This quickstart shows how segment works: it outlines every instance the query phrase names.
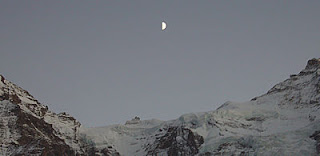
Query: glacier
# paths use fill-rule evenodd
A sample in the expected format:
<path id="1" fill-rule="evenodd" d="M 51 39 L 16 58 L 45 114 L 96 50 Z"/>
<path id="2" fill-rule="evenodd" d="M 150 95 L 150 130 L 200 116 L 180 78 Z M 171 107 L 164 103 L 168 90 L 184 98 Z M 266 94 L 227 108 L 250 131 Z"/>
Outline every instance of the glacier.
<path id="1" fill-rule="evenodd" d="M 205 112 L 185 114 L 176 119 L 165 121 L 155 119 L 147 120 L 134 119 L 124 124 L 111 125 L 103 127 L 86 127 L 82 125 L 74 118 L 66 113 L 57 114 L 51 111 L 44 105 L 40 103 L 26 91 L 7 80 L 1 75 L 0 90 L 0 146 L 0 155 L 30 154 L 41 155 L 63 154 L 70 155 L 121 155 L 125 156 L 156 155 L 196 155 L 200 156 L 221 155 L 260 155 L 264 156 L 275 155 L 289 155 L 293 156 L 308 155 L 320 155 L 320 59 L 310 59 L 303 70 L 297 74 L 292 75 L 284 81 L 277 84 L 264 94 L 245 102 L 236 102 L 228 101 L 221 105 L 218 109 Z M 21 128 L 26 126 L 35 137 L 27 137 Z M 30 121 L 21 120 L 21 115 L 30 117 Z M 41 146 L 36 141 L 45 142 L 45 146 Z M 40 126 L 35 123 L 40 122 L 46 126 Z M 31 141 L 30 145 L 23 140 Z M 60 151 L 55 151 L 55 146 Z"/>

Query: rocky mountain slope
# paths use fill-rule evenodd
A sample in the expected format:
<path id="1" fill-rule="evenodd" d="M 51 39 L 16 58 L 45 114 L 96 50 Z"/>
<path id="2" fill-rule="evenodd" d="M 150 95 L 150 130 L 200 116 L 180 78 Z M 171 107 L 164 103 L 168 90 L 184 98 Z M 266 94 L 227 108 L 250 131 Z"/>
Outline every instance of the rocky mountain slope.
<path id="1" fill-rule="evenodd" d="M 36 100 L 26 91 L 8 81 L 1 76 L 0 87 L 0 155 L 123 155 L 197 155 L 201 156 L 218 155 L 320 155 L 320 59 L 313 59 L 308 61 L 306 68 L 299 73 L 276 85 L 265 94 L 243 103 L 227 102 L 216 110 L 202 113 L 192 113 L 183 115 L 177 119 L 168 121 L 152 120 L 142 120 L 135 118 L 123 125 L 112 125 L 104 127 L 88 128 L 81 126 L 79 122 L 65 113 L 56 114 L 50 111 Z"/>
<path id="2" fill-rule="evenodd" d="M 79 144 L 79 131 L 80 123 L 70 116 L 65 113 L 56 114 L 48 110 L 48 107 L 41 104 L 32 96 L 26 91 L 7 80 L 2 76 L 0 76 L 0 151 L 0 155 L 29 155 L 33 154 L 38 155 L 72 155 L 81 151 Z"/>

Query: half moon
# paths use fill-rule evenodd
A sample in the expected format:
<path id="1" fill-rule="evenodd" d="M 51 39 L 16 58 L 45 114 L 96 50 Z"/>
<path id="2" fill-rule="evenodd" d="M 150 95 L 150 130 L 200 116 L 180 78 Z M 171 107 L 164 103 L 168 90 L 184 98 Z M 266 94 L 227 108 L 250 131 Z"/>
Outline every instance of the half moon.
<path id="1" fill-rule="evenodd" d="M 166 28 L 167 27 L 165 22 L 162 22 L 162 30 L 165 30 Z"/>

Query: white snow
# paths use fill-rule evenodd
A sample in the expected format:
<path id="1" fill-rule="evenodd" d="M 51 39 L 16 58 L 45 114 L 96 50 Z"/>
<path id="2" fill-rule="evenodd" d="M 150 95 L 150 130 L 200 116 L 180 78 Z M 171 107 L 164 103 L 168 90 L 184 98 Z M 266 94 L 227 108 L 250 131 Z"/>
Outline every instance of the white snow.
<path id="1" fill-rule="evenodd" d="M 56 135 L 62 139 L 71 147 L 81 153 L 81 148 L 79 142 L 79 137 L 84 137 L 93 142 L 97 149 L 112 148 L 124 156 L 139 155 L 146 155 L 149 145 L 154 143 L 156 139 L 165 135 L 168 127 L 184 127 L 189 129 L 194 133 L 203 137 L 204 141 L 199 150 L 200 155 L 209 152 L 218 155 L 239 155 L 243 152 L 253 155 L 316 155 L 315 140 L 309 137 L 316 131 L 320 129 L 320 68 L 308 68 L 284 81 L 276 85 L 265 94 L 246 102 L 226 102 L 216 110 L 206 112 L 185 114 L 174 120 L 166 121 L 162 121 L 154 119 L 150 120 L 141 120 L 137 118 L 130 120 L 124 125 L 112 125 L 104 127 L 89 128 L 83 127 L 69 115 L 64 113 L 56 114 L 47 110 L 47 107 L 41 104 L 33 97 L 21 88 L 6 80 L 5 79 L 3 84 L 0 80 L 0 95 L 6 94 L 15 95 L 22 101 L 18 105 L 22 110 L 52 125 L 57 133 Z M 0 140 L 1 146 L 0 151 L 0 155 L 11 155 L 7 144 L 16 142 L 20 134 L 10 131 L 8 124 L 15 121 L 16 117 L 10 114 L 10 109 L 12 109 L 17 105 L 6 100 L 0 101 Z M 183 142 L 184 136 L 177 136 L 175 139 L 179 142 Z M 160 155 L 166 155 L 165 151 L 161 151 Z"/>
<path id="2" fill-rule="evenodd" d="M 89 128 L 82 132 L 95 142 L 98 148 L 102 148 L 108 146 L 112 146 L 122 155 L 146 155 L 142 152 L 143 147 L 149 143 L 153 142 L 152 136 L 156 135 L 161 136 L 166 132 L 158 132 L 157 130 L 169 125 L 174 126 L 184 126 L 190 129 L 204 138 L 204 142 L 200 149 L 200 153 L 213 152 L 222 152 L 223 155 L 230 155 L 241 151 L 245 151 L 253 155 L 315 155 L 315 141 L 309 137 L 316 130 L 320 130 L 320 107 L 319 102 L 320 96 L 316 91 L 316 87 L 319 83 L 319 75 L 318 71 L 310 74 L 298 75 L 274 86 L 268 93 L 254 99 L 256 100 L 239 103 L 235 102 L 227 102 L 214 111 L 199 113 L 191 113 L 183 115 L 177 119 L 164 122 L 148 122 L 153 126 L 138 124 L 145 121 L 134 122 L 136 124 L 117 125 L 95 128 Z M 216 150 L 224 143 L 234 143 L 231 145 L 227 146 L 220 151 Z M 249 146 L 238 150 L 239 142 Z M 176 140 L 183 139 L 177 136 Z M 316 100 L 318 103 L 311 103 Z"/>

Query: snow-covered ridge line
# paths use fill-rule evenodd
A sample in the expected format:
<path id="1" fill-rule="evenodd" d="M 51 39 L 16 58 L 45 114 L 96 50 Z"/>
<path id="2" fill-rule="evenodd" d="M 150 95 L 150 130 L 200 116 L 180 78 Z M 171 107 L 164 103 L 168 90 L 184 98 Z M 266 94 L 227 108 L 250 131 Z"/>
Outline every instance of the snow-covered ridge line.
<path id="1" fill-rule="evenodd" d="M 26 91 L 10 82 L 0 75 L 0 135 L 4 136 L 5 140 L 0 140 L 0 151 L 10 151 L 10 144 L 19 144 L 19 134 L 17 129 L 10 129 L 10 122 L 21 122 L 20 117 L 16 115 L 19 110 L 32 116 L 30 119 L 48 124 L 46 128 L 52 128 L 52 136 L 38 126 L 28 123 L 24 126 L 33 128 L 35 132 L 47 139 L 59 140 L 60 139 L 75 152 L 68 155 L 164 155 L 243 155 L 320 155 L 320 59 L 310 59 L 303 70 L 271 88 L 268 92 L 249 101 L 240 103 L 234 102 L 226 102 L 216 110 L 206 112 L 185 114 L 176 119 L 168 121 L 153 120 L 141 120 L 137 117 L 123 124 L 111 125 L 103 127 L 89 128 L 82 127 L 78 121 L 66 113 L 57 114 L 49 111 L 47 107 L 41 104 Z M 67 151 L 63 145 L 60 149 Z M 59 139 L 54 139 L 56 135 Z"/>
<path id="2" fill-rule="evenodd" d="M 104 148 L 109 146 L 116 149 L 122 155 L 147 155 L 151 154 L 166 155 L 194 155 L 195 150 L 200 155 L 238 155 L 242 154 L 255 155 L 273 155 L 277 154 L 284 155 L 315 155 L 320 152 L 316 150 L 316 145 L 312 138 L 320 128 L 318 125 L 320 116 L 320 59 L 312 59 L 308 61 L 306 68 L 296 75 L 292 75 L 286 80 L 277 84 L 265 94 L 254 98 L 250 101 L 241 103 L 231 102 L 227 102 L 216 110 L 202 113 L 191 113 L 183 115 L 177 119 L 158 123 L 154 123 L 151 127 L 142 125 L 140 120 L 128 121 L 126 125 L 113 125 L 105 127 L 86 129 L 83 133 L 97 145 L 97 148 Z M 202 142 L 195 138 L 193 141 L 201 143 L 200 147 L 193 151 L 189 150 L 198 146 L 189 147 L 190 143 L 184 133 L 180 129 L 188 129 L 192 131 L 192 136 L 201 136 L 204 141 Z M 176 148 L 173 151 L 169 146 Z M 282 145 L 277 143 L 282 141 Z M 173 143 L 166 142 L 168 140 Z"/>

